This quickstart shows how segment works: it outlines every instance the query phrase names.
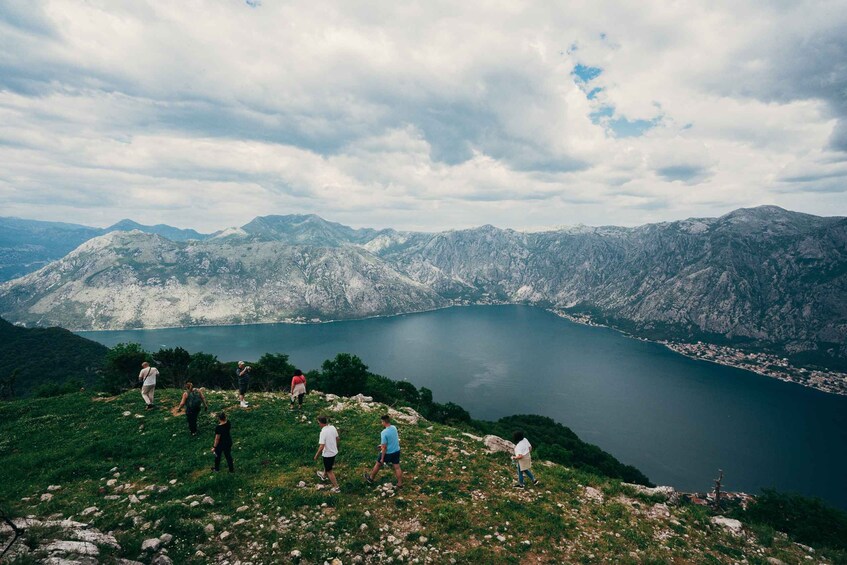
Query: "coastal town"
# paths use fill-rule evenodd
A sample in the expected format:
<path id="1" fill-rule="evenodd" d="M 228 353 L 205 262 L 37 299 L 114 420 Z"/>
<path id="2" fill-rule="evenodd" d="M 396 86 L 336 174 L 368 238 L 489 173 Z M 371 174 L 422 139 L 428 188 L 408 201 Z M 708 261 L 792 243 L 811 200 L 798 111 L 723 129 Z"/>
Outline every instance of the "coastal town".
<path id="1" fill-rule="evenodd" d="M 712 344 L 699 341 L 691 343 L 667 340 L 661 340 L 657 342 L 678 353 L 694 359 L 703 360 L 754 372 L 769 377 L 798 384 L 833 394 L 847 395 L 847 373 L 799 367 L 792 365 L 787 358 L 764 352 L 748 352 L 734 347 Z M 576 323 L 596 327 L 607 327 L 597 323 L 587 314 L 575 314 L 554 309 L 555 314 Z M 629 336 L 638 339 L 644 339 L 637 336 Z"/>
<path id="2" fill-rule="evenodd" d="M 695 343 L 685 343 L 666 341 L 660 341 L 664 345 L 674 351 L 692 358 L 714 362 L 750 371 L 784 381 L 799 384 L 834 394 L 847 395 L 847 374 L 831 371 L 808 369 L 791 365 L 787 359 L 771 354 L 761 352 L 753 353 L 745 352 L 736 348 L 705 343 L 699 341 Z"/>

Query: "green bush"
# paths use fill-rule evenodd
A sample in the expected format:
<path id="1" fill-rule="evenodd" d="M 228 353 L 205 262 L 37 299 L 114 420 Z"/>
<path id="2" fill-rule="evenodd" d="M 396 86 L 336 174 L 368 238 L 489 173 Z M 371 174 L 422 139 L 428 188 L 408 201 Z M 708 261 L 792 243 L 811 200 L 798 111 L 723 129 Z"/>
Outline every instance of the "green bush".
<path id="1" fill-rule="evenodd" d="M 753 524 L 767 526 L 785 533 L 797 542 L 816 547 L 821 547 L 839 550 L 847 550 L 847 513 L 829 506 L 818 498 L 810 498 L 794 493 L 782 493 L 766 488 L 745 511 L 739 510 L 736 514 L 740 519 Z"/>

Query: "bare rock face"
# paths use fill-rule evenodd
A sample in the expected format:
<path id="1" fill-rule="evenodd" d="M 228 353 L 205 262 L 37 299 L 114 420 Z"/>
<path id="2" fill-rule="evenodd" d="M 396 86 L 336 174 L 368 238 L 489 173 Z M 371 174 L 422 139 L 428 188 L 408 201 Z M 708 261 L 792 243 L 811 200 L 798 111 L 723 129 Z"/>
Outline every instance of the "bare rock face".
<path id="1" fill-rule="evenodd" d="M 485 435 L 482 440 L 486 447 L 491 453 L 498 452 L 505 452 L 510 454 L 514 454 L 515 444 L 509 441 L 494 435 Z"/>

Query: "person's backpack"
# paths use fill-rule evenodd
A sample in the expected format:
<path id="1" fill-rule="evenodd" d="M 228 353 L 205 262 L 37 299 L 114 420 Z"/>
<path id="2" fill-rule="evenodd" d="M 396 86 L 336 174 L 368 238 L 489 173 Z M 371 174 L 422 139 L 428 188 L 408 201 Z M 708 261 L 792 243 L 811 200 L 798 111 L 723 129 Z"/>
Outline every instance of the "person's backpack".
<path id="1" fill-rule="evenodd" d="M 200 395 L 197 391 L 193 390 L 188 394 L 186 405 L 188 411 L 197 412 L 200 408 L 202 404 L 202 400 Z"/>

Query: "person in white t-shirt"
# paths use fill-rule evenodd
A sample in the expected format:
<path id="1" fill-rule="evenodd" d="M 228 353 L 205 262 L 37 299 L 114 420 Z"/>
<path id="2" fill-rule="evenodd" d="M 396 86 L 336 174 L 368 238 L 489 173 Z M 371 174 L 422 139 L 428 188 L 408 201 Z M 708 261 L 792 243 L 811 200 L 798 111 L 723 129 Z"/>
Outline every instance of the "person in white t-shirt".
<path id="1" fill-rule="evenodd" d="M 531 458 L 532 447 L 522 431 L 518 431 L 513 434 L 513 441 L 515 444 L 514 456 L 512 458 L 516 462 L 518 482 L 514 487 L 521 488 L 525 488 L 524 479 L 524 472 L 532 482 L 533 485 L 538 485 L 539 481 L 534 476 L 531 470 L 532 463 Z"/>
<path id="2" fill-rule="evenodd" d="M 317 460 L 318 456 L 323 455 L 324 472 L 318 471 L 317 476 L 323 481 L 329 479 L 333 487 L 331 492 L 340 492 L 333 469 L 336 455 L 338 454 L 338 445 L 339 435 L 336 428 L 332 425 L 328 424 L 328 420 L 326 416 L 318 416 L 318 422 L 321 429 L 319 439 L 319 445 L 313 460 Z"/>
<path id="3" fill-rule="evenodd" d="M 139 374 L 138 380 L 142 382 L 141 394 L 146 404 L 146 410 L 150 410 L 154 408 L 154 393 L 156 384 L 156 380 L 159 373 L 155 367 L 151 367 L 148 362 L 144 361 L 141 366 L 142 368 Z"/>

